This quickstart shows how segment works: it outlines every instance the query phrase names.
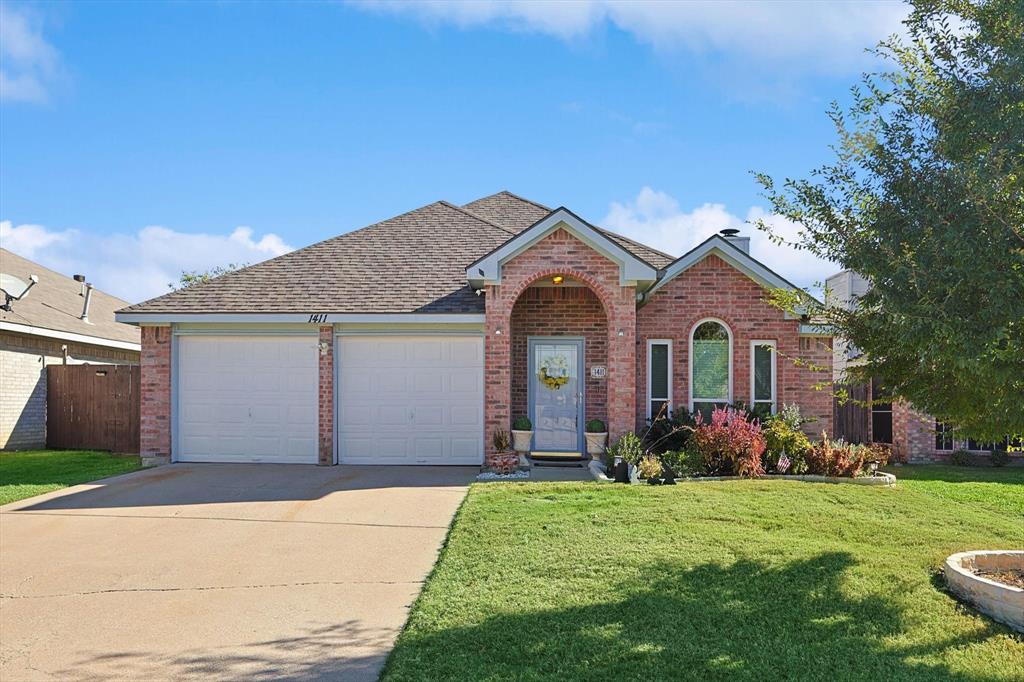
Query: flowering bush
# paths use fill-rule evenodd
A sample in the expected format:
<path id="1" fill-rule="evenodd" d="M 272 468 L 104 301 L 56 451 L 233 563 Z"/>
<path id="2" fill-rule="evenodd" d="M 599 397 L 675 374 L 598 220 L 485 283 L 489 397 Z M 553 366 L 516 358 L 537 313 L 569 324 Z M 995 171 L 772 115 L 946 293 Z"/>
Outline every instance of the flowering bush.
<path id="1" fill-rule="evenodd" d="M 748 421 L 746 412 L 730 408 L 716 408 L 712 412 L 710 423 L 705 423 L 702 415 L 698 414 L 696 418 L 697 425 L 692 437 L 692 441 L 703 458 L 705 471 L 711 475 L 737 475 L 745 477 L 755 477 L 764 474 L 761 458 L 766 445 L 758 420 Z"/>
<path id="2" fill-rule="evenodd" d="M 634 432 L 627 432 L 621 437 L 608 450 L 612 457 L 619 457 L 628 463 L 634 465 L 638 465 L 641 459 L 646 453 L 643 442 Z"/>
<path id="3" fill-rule="evenodd" d="M 652 455 L 647 455 L 641 459 L 638 468 L 639 476 L 644 479 L 656 479 L 661 477 L 663 472 L 662 464 L 658 458 Z"/>

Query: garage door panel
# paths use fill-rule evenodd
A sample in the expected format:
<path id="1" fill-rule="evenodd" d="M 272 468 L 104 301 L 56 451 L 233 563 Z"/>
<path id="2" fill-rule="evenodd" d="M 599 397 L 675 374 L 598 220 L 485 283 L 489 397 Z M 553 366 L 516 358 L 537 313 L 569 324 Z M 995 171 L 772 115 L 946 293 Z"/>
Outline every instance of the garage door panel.
<path id="1" fill-rule="evenodd" d="M 178 461 L 251 461 L 315 463 L 317 459 L 318 402 L 319 396 L 318 354 L 314 337 L 183 336 L 179 338 L 176 358 L 178 382 L 178 443 L 176 454 Z"/>
<path id="2" fill-rule="evenodd" d="M 339 454 L 342 462 L 365 464 L 480 464 L 483 451 L 483 343 L 481 337 L 342 337 L 339 342 L 339 387 L 338 394 Z"/>

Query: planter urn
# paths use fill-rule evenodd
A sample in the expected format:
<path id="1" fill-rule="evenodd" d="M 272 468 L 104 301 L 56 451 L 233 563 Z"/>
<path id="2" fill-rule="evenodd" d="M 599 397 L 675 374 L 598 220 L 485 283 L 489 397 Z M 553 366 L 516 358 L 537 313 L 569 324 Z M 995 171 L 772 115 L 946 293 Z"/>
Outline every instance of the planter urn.
<path id="1" fill-rule="evenodd" d="M 531 430 L 512 430 L 513 444 L 513 449 L 517 452 L 522 453 L 526 453 L 530 451 L 531 447 L 533 431 Z"/>
<path id="2" fill-rule="evenodd" d="M 587 453 L 591 455 L 600 455 L 605 453 L 608 434 L 607 432 L 595 433 L 586 432 L 585 434 Z"/>

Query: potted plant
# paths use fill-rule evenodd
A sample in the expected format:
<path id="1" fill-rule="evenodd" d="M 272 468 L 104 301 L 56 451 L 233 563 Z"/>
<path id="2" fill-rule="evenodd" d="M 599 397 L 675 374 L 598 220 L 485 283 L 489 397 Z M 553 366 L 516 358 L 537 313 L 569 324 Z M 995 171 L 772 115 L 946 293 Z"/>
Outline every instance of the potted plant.
<path id="1" fill-rule="evenodd" d="M 607 439 L 608 434 L 604 422 L 598 419 L 594 419 L 587 422 L 585 428 L 585 436 L 588 454 L 593 455 L 599 455 L 604 453 L 606 449 Z"/>
<path id="2" fill-rule="evenodd" d="M 522 453 L 529 452 L 531 448 L 533 431 L 532 430 L 532 424 L 529 418 L 525 416 L 520 416 L 515 418 L 512 424 L 512 431 L 513 447 L 515 451 Z"/>
<path id="3" fill-rule="evenodd" d="M 496 429 L 493 434 L 492 439 L 492 443 L 494 450 L 493 467 L 498 473 L 505 474 L 511 473 L 517 468 L 519 461 L 519 455 L 510 448 L 510 437 L 509 432 L 502 429 Z"/>

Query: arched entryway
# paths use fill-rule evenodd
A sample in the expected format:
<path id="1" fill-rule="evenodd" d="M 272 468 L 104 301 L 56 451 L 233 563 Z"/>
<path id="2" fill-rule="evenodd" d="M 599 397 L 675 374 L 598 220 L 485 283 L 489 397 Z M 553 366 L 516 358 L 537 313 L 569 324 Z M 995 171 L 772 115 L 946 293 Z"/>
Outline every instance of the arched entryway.
<path id="1" fill-rule="evenodd" d="M 510 405 L 512 418 L 528 416 L 534 424 L 534 450 L 554 452 L 583 451 L 582 433 L 585 421 L 597 419 L 608 424 L 608 354 L 609 334 L 606 310 L 600 298 L 585 282 L 567 275 L 557 274 L 535 280 L 520 293 L 513 306 L 510 317 Z M 549 372 L 566 376 L 544 380 L 540 374 Z"/>

